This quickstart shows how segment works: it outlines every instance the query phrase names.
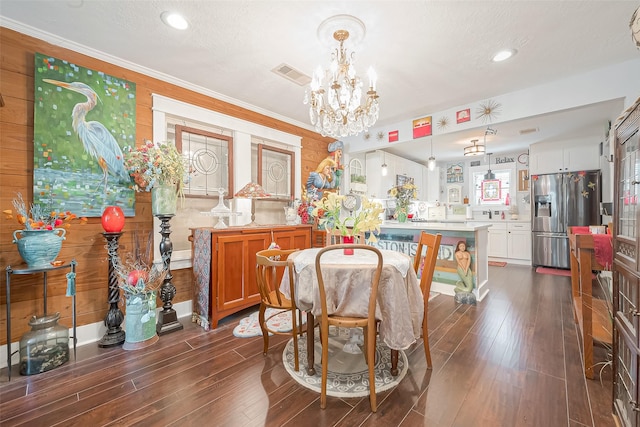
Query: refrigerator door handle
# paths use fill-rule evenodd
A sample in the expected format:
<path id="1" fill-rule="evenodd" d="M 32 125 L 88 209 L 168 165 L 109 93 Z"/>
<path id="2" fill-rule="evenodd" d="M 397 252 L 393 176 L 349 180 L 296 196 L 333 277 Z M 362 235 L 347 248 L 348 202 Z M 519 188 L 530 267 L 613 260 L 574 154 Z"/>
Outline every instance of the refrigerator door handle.
<path id="1" fill-rule="evenodd" d="M 552 233 L 538 232 L 534 232 L 533 235 L 536 236 L 548 238 L 567 238 L 567 234 L 565 233 Z"/>
<path id="2" fill-rule="evenodd" d="M 559 231 L 565 233 L 567 232 L 568 212 L 568 206 L 567 208 L 569 193 L 567 187 L 568 181 L 562 173 L 559 178 L 560 178 L 559 192 L 560 198 L 558 199 L 562 201 L 559 207 L 560 208 L 559 217 Z"/>

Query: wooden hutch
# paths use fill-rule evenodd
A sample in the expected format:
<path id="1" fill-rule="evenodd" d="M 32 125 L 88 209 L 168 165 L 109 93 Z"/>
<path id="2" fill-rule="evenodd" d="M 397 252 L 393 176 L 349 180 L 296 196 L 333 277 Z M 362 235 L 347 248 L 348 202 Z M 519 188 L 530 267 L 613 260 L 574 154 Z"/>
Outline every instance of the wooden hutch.
<path id="1" fill-rule="evenodd" d="M 640 358 L 640 252 L 639 248 L 640 224 L 640 142 L 640 99 L 615 123 L 614 220 L 613 234 L 614 238 L 613 288 L 614 322 L 613 349 L 613 411 L 618 425 L 631 426 L 640 426 L 639 382 Z"/>

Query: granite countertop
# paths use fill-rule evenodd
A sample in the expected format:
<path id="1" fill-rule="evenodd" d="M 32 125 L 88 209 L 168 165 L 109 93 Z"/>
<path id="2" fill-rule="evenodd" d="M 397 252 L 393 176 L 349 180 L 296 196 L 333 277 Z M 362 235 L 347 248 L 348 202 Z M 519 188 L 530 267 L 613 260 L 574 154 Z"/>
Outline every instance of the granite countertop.
<path id="1" fill-rule="evenodd" d="M 492 224 L 482 223 L 450 222 L 412 222 L 400 223 L 396 221 L 384 221 L 380 228 L 412 229 L 439 230 L 462 231 L 474 231 L 488 228 Z"/>
<path id="2" fill-rule="evenodd" d="M 485 223 L 508 223 L 506 222 L 515 223 L 529 223 L 531 220 L 528 218 L 524 219 L 519 219 L 515 220 L 509 219 L 474 219 L 468 220 L 465 222 L 478 223 L 478 222 Z"/>

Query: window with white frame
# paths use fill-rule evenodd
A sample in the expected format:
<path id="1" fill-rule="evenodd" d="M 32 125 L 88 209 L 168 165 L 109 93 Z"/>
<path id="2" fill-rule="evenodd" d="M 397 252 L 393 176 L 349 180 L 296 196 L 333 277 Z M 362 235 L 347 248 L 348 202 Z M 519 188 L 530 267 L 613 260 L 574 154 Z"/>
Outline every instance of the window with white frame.
<path id="1" fill-rule="evenodd" d="M 471 184 L 471 192 L 470 199 L 472 205 L 481 206 L 497 206 L 504 205 L 509 194 L 516 191 L 516 187 L 514 178 L 516 170 L 512 167 L 502 167 L 494 164 L 491 168 L 492 176 L 487 176 L 489 168 L 487 165 L 470 168 Z"/>
<path id="2" fill-rule="evenodd" d="M 233 158 L 238 159 L 245 159 L 244 165 L 238 160 L 235 167 L 231 170 L 233 178 L 224 181 L 223 175 L 212 177 L 213 181 L 207 182 L 206 187 L 230 185 L 232 181 L 241 186 L 257 177 L 257 162 L 253 161 L 250 168 L 248 161 L 252 156 L 252 147 L 257 137 L 266 145 L 273 143 L 275 148 L 284 149 L 293 153 L 291 165 L 299 164 L 301 157 L 301 137 L 258 124 L 172 99 L 161 95 L 153 94 L 153 141 L 175 141 L 175 126 L 180 125 L 200 129 L 233 138 Z M 188 202 L 178 204 L 178 210 L 171 224 L 171 239 L 173 246 L 171 261 L 171 269 L 191 268 L 191 244 L 188 239 L 191 227 L 211 227 L 215 218 L 201 214 L 211 210 L 217 203 L 217 196 L 213 194 L 202 197 L 187 194 Z M 161 262 L 161 257 L 159 252 L 160 234 L 154 232 L 154 262 Z M 301 182 L 301 172 L 299 168 L 294 170 L 294 182 Z M 288 185 L 296 196 L 300 196 L 300 185 Z M 154 218 L 154 229 L 159 229 L 159 220 Z M 232 192 L 227 191 L 226 197 L 232 197 Z M 224 156 L 223 151 L 219 151 L 220 159 Z M 227 207 L 232 207 L 227 200 Z M 248 211 L 242 216 L 247 217 Z"/>

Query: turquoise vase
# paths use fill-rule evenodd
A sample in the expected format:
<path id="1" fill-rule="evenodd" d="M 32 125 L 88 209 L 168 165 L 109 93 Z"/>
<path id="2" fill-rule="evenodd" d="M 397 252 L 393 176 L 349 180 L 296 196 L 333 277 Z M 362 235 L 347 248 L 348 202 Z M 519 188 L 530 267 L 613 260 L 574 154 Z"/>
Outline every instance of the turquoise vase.
<path id="1" fill-rule="evenodd" d="M 148 340 L 152 338 L 156 335 L 156 291 L 150 291 L 139 293 L 125 293 L 126 301 L 125 332 L 125 342 L 132 343 L 136 343 Z"/>
<path id="2" fill-rule="evenodd" d="M 151 189 L 152 197 L 152 213 L 154 216 L 161 215 L 176 215 L 178 193 L 177 192 L 177 188 L 175 184 L 160 184 L 155 186 Z"/>
<path id="3" fill-rule="evenodd" d="M 406 223 L 408 218 L 406 210 L 402 210 L 402 209 L 398 211 L 397 215 L 397 219 L 399 223 Z"/>
<path id="4" fill-rule="evenodd" d="M 61 249 L 62 242 L 65 238 L 66 230 L 61 228 L 50 230 L 15 230 L 13 234 L 13 242 L 17 245 L 18 251 L 22 258 L 27 264 L 29 268 L 34 269 L 51 267 L 51 262 L 55 261 Z"/>

